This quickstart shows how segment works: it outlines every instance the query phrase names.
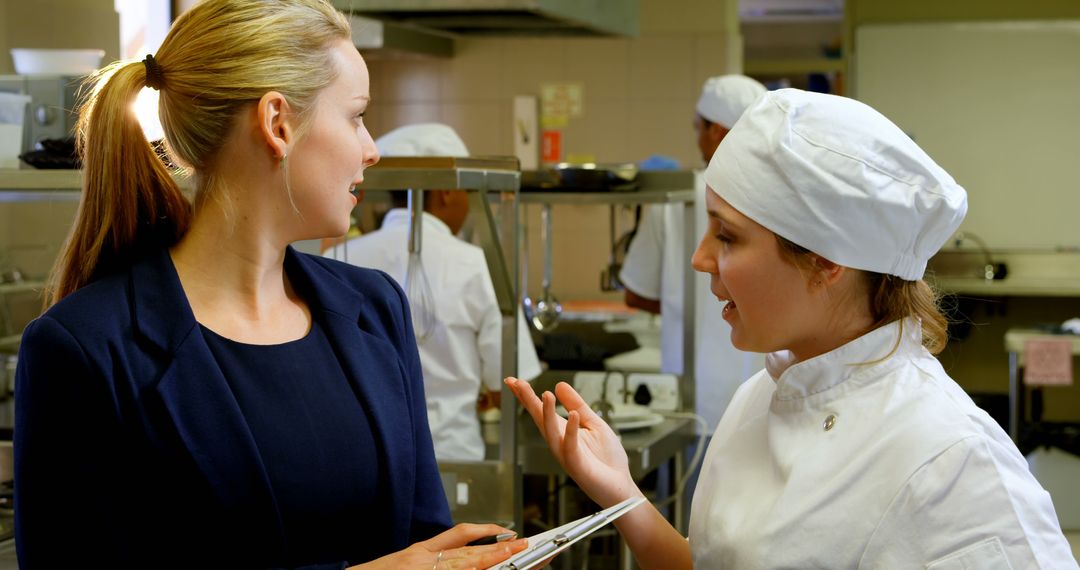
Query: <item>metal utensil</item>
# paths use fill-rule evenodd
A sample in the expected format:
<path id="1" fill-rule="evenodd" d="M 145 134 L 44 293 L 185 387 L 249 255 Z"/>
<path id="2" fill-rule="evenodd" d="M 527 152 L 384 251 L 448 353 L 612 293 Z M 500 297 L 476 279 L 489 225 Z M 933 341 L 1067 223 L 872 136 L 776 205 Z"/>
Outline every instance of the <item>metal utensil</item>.
<path id="1" fill-rule="evenodd" d="M 539 332 L 551 331 L 557 326 L 559 317 L 562 311 L 561 305 L 551 292 L 553 252 L 552 217 L 552 204 L 544 204 L 542 212 L 542 229 L 541 236 L 544 248 L 544 273 L 542 287 L 542 298 L 536 302 L 535 310 L 531 319 L 533 324 Z"/>
<path id="2" fill-rule="evenodd" d="M 421 343 L 433 332 L 436 322 L 434 298 L 422 262 L 423 195 L 421 190 L 409 189 L 408 206 L 410 214 L 408 248 L 408 261 L 405 278 L 405 290 L 410 306 L 415 338 Z"/>
<path id="3" fill-rule="evenodd" d="M 528 294 L 529 281 L 528 277 L 529 255 L 529 235 L 527 222 L 528 218 L 528 206 L 522 203 L 522 211 L 521 222 L 519 227 L 520 231 L 521 255 L 520 279 L 522 294 L 522 300 L 521 300 L 524 316 L 528 324 L 533 327 L 532 320 L 535 314 L 535 310 L 534 303 Z"/>

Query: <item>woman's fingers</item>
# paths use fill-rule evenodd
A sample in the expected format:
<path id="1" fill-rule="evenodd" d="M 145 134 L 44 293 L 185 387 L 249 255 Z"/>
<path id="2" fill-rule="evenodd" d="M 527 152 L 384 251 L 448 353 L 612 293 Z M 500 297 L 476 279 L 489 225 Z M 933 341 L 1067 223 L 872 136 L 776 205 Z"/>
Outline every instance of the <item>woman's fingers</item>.
<path id="1" fill-rule="evenodd" d="M 564 382 L 559 382 L 555 388 L 555 393 L 558 399 L 568 411 L 576 411 L 580 416 L 580 425 L 590 429 L 602 425 L 608 425 L 604 421 L 580 395 L 577 391 L 568 384 Z"/>
<path id="2" fill-rule="evenodd" d="M 525 549 L 528 543 L 526 538 L 489 545 L 461 548 L 443 551 L 443 555 L 440 561 L 439 569 L 477 568 L 484 569 L 494 565 Z"/>
<path id="3" fill-rule="evenodd" d="M 555 388 L 555 394 L 559 400 L 568 411 L 579 411 L 579 413 L 584 413 L 584 410 L 591 410 L 590 406 L 580 395 L 577 391 L 566 382 L 558 382 Z"/>
<path id="4" fill-rule="evenodd" d="M 563 462 L 562 449 L 562 441 L 564 434 L 564 428 L 565 420 L 559 416 L 556 411 L 556 403 L 555 396 L 549 392 L 544 392 L 543 397 L 543 424 L 544 436 L 548 443 L 550 448 L 558 461 Z"/>
<path id="5" fill-rule="evenodd" d="M 536 395 L 530 384 L 513 377 L 508 377 L 504 381 L 511 390 L 522 405 L 532 418 L 538 429 L 543 429 L 543 423 L 542 402 Z"/>
<path id="6" fill-rule="evenodd" d="M 579 448 L 578 429 L 580 425 L 580 414 L 576 411 L 571 411 L 568 418 L 563 440 L 563 452 L 565 457 L 575 457 L 578 452 Z"/>
<path id="7" fill-rule="evenodd" d="M 490 524 L 478 524 L 462 523 L 423 542 L 424 547 L 434 552 L 462 547 L 474 540 L 489 536 L 512 532 L 514 532 L 498 525 Z"/>

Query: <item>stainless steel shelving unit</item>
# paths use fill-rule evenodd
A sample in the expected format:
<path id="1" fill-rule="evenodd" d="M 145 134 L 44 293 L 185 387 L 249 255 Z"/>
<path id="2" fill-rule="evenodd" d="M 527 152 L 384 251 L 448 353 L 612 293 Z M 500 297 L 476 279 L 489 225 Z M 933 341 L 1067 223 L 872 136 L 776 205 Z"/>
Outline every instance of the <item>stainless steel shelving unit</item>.
<path id="1" fill-rule="evenodd" d="M 639 173 L 637 179 L 638 186 L 635 191 L 581 192 L 562 190 L 522 192 L 520 200 L 522 204 L 622 205 L 647 204 L 682 204 L 685 257 L 688 261 L 692 256 L 699 237 L 695 231 L 695 184 L 693 171 L 645 171 Z M 684 370 L 679 380 L 680 398 L 683 408 L 693 410 L 695 405 L 695 380 L 694 376 L 695 348 L 695 274 L 688 262 L 684 271 L 683 310 L 683 354 Z"/>
<path id="2" fill-rule="evenodd" d="M 481 217 L 475 227 L 485 256 L 502 316 L 502 376 L 517 376 L 517 319 L 521 296 L 517 279 L 518 225 L 518 203 L 521 178 L 517 158 L 387 157 L 366 172 L 362 188 L 368 192 L 403 190 L 421 194 L 425 190 L 458 190 L 470 192 L 471 214 Z M 518 460 L 516 399 L 504 386 L 501 408 L 499 459 L 480 462 L 439 462 L 452 509 L 466 513 L 461 519 L 491 518 L 503 523 L 513 522 L 515 528 L 522 529 L 521 468 Z M 422 200 L 412 199 L 413 221 L 418 220 L 422 207 Z M 465 505 L 456 487 L 463 484 L 472 488 Z M 498 221 L 492 213 L 490 202 L 495 201 L 499 210 Z M 498 519 L 512 516 L 512 521 Z"/>
<path id="3" fill-rule="evenodd" d="M 695 231 L 695 184 L 693 171 L 649 171 L 639 173 L 637 180 L 637 189 L 632 191 L 586 192 L 560 190 L 523 192 L 520 199 L 522 204 L 625 205 L 642 204 L 683 204 L 683 236 L 686 260 L 691 259 L 698 237 Z M 632 463 L 631 470 L 636 477 L 643 476 L 668 460 L 674 458 L 674 480 L 680 481 L 686 466 L 681 453 L 692 434 L 692 421 L 684 419 L 669 419 L 645 432 L 629 434 L 622 440 Z M 696 346 L 695 339 L 695 278 L 693 268 L 687 262 L 684 274 L 683 307 L 683 373 L 679 378 L 681 404 L 684 409 L 694 410 L 696 396 L 694 369 Z M 542 437 L 522 437 L 526 448 L 522 458 L 527 472 L 555 473 L 558 466 L 550 457 Z M 675 501 L 674 508 L 675 527 L 682 532 L 682 523 L 685 519 L 683 501 Z M 631 557 L 624 543 L 620 564 L 622 568 L 629 568 Z"/>

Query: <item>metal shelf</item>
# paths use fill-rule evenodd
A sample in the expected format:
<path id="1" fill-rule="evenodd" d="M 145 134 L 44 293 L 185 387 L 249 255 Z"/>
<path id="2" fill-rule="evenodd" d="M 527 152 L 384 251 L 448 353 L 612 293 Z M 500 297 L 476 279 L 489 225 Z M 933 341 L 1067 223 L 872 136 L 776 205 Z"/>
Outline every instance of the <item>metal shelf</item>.
<path id="1" fill-rule="evenodd" d="M 638 174 L 636 191 L 579 192 L 568 190 L 536 191 L 525 191 L 520 194 L 521 203 L 535 203 L 597 205 L 656 204 L 693 203 L 695 196 L 695 186 L 694 173 L 690 171 L 645 171 Z"/>
<path id="2" fill-rule="evenodd" d="M 684 203 L 694 201 L 694 190 L 640 190 L 628 192 L 523 192 L 520 197 L 521 203 L 542 203 L 590 205 L 594 204 L 605 205 Z"/>
<path id="3" fill-rule="evenodd" d="M 43 290 L 45 286 L 44 281 L 32 281 L 28 280 L 15 283 L 8 283 L 0 284 L 0 295 L 25 292 L 35 292 Z"/>
<path id="4" fill-rule="evenodd" d="M 30 202 L 37 201 L 78 201 L 81 196 L 83 177 L 82 170 L 0 169 L 0 203 Z M 191 179 L 184 175 L 174 174 L 174 178 L 182 189 L 188 190 L 191 186 Z"/>
<path id="5" fill-rule="evenodd" d="M 513 157 L 468 158 L 448 157 L 386 157 L 365 172 L 365 178 L 361 188 L 366 191 L 382 191 L 408 189 L 438 190 L 464 190 L 516 192 L 520 185 L 520 173 L 517 159 Z"/>

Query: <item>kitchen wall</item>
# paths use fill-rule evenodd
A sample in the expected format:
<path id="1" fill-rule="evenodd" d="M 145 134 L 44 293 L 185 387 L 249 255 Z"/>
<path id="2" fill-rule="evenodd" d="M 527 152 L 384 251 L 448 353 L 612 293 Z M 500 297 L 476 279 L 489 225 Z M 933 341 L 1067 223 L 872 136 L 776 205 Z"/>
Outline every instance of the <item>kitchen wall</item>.
<path id="1" fill-rule="evenodd" d="M 983 238 L 992 250 L 1063 250 L 1061 256 L 1073 255 L 1080 241 L 1074 214 L 1080 207 L 1074 157 L 1078 151 L 1075 134 L 1080 115 L 1071 102 L 1080 98 L 1080 77 L 1075 63 L 1080 56 L 1080 3 L 1055 0 L 955 0 L 947 3 L 933 0 L 849 0 L 850 42 L 854 43 L 853 95 L 879 109 L 905 129 L 969 191 L 969 212 L 962 228 Z M 974 325 L 962 341 L 953 342 L 940 359 L 948 371 L 968 392 L 1006 394 L 1008 387 L 1008 363 L 1003 337 L 1008 328 L 1061 323 L 1068 318 L 1080 316 L 1080 298 L 1024 297 L 987 297 L 963 303 Z M 1051 420 L 1080 421 L 1080 386 L 1047 389 L 1046 417 Z M 1012 271 L 1010 278 L 1029 277 Z"/>
<path id="2" fill-rule="evenodd" d="M 9 48 L 55 48 L 74 49 L 93 48 L 106 50 L 104 61 L 109 62 L 119 58 L 119 18 L 114 8 L 114 0 L 0 0 L 0 74 L 14 73 Z"/>
<path id="3" fill-rule="evenodd" d="M 675 158 L 687 169 L 701 166 L 692 125 L 694 106 L 706 77 L 741 70 L 742 46 L 735 0 L 642 0 L 640 37 L 631 39 L 591 38 L 468 38 L 457 41 L 457 53 L 451 59 L 399 60 L 368 57 L 372 78 L 373 102 L 366 120 L 376 136 L 404 124 L 428 121 L 445 122 L 457 130 L 475 155 L 513 155 L 512 99 L 516 95 L 539 95 L 541 84 L 572 82 L 583 85 L 584 116 L 571 119 L 563 134 L 564 155 L 588 155 L 602 162 L 640 161 L 656 153 Z M 609 260 L 608 213 L 604 206 L 555 207 L 555 293 L 562 298 L 620 298 L 618 294 L 602 294 L 599 288 L 599 273 Z M 537 294 L 540 280 L 539 207 L 530 208 L 531 249 L 530 293 Z"/>

